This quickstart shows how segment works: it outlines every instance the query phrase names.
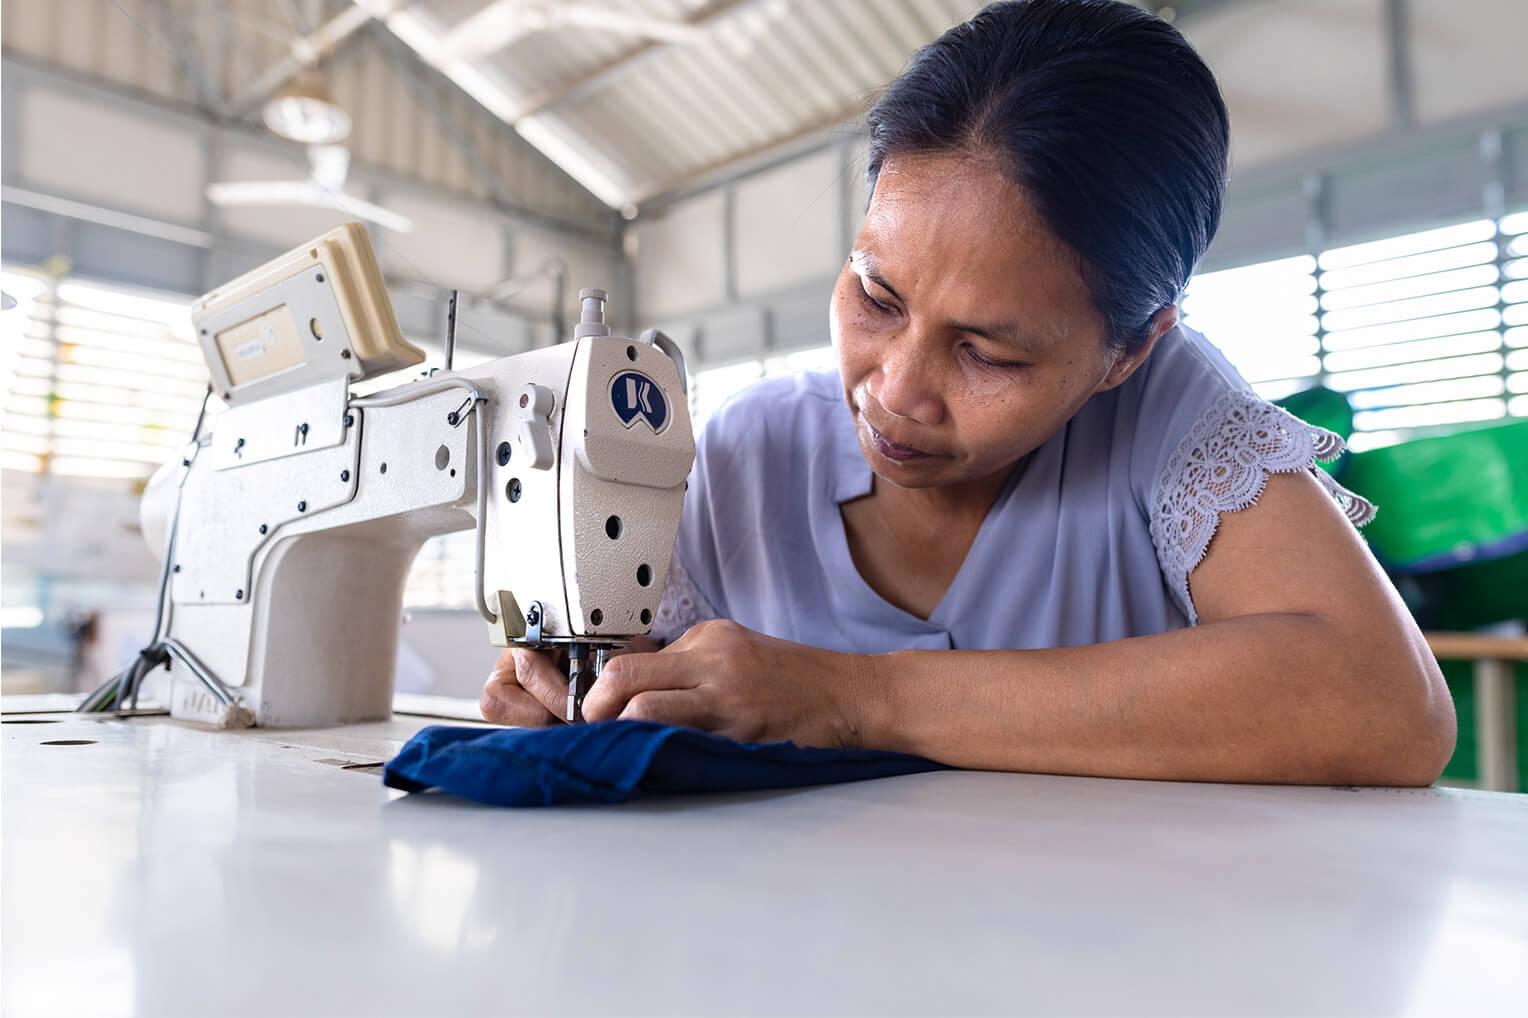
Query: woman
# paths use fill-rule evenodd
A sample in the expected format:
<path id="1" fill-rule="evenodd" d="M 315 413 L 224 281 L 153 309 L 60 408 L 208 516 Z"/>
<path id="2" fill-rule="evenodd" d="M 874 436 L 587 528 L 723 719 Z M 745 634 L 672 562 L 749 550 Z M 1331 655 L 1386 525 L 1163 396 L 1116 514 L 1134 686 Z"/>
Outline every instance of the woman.
<path id="1" fill-rule="evenodd" d="M 872 201 L 833 295 L 829 321 L 840 372 L 759 384 L 714 416 L 702 436 L 656 637 L 666 648 L 613 659 L 583 705 L 587 719 L 638 718 L 688 725 L 743 739 L 904 750 L 959 767 L 1162 779 L 1420 785 L 1436 779 L 1454 746 L 1453 704 L 1422 637 L 1355 530 L 1374 510 L 1313 467 L 1342 444 L 1258 399 L 1206 339 L 1178 324 L 1181 292 L 1220 220 L 1228 146 L 1226 110 L 1210 71 L 1166 22 L 1115 0 L 1020 0 L 992 5 L 922 50 L 869 114 Z M 508 651 L 483 692 L 484 717 L 512 724 L 554 723 L 567 682 L 545 656 Z"/>

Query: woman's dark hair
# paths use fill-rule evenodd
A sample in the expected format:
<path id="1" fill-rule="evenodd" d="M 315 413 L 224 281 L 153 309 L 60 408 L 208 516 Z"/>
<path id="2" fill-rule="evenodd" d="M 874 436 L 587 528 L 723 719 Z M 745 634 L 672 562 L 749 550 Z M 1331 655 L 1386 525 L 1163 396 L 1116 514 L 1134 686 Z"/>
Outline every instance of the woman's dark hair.
<path id="1" fill-rule="evenodd" d="M 1014 0 L 994 3 L 917 52 L 906 71 L 888 87 L 869 113 L 869 175 L 872 188 L 886 160 L 895 156 L 960 151 L 997 157 L 1006 175 L 1022 189 L 1054 234 L 1079 256 L 1093 302 L 1108 322 L 1113 343 L 1130 349 L 1145 340 L 1153 314 L 1176 301 L 1219 225 L 1227 170 L 1229 126 L 1224 102 L 1211 72 L 1187 41 L 1164 20 L 1118 0 Z"/>

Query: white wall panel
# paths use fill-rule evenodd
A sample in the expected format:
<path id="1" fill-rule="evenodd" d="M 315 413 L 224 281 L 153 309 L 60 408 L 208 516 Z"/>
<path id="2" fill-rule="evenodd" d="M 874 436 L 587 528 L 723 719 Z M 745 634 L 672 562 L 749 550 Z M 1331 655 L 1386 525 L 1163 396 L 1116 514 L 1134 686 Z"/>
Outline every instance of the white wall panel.
<path id="1" fill-rule="evenodd" d="M 726 297 L 724 253 L 724 196 L 718 190 L 677 205 L 659 218 L 639 220 L 636 266 L 637 315 L 642 320 L 656 320 L 721 303 Z"/>
<path id="2" fill-rule="evenodd" d="M 1396 223 L 1418 220 L 1420 212 L 1424 221 L 1467 219 L 1483 212 L 1482 198 L 1489 178 L 1487 167 L 1479 156 L 1477 138 L 1467 135 L 1451 146 L 1438 145 L 1430 151 L 1417 152 L 1400 162 L 1366 166 L 1335 172 L 1327 176 L 1326 215 L 1327 242 L 1344 244 L 1393 235 Z"/>
<path id="3" fill-rule="evenodd" d="M 529 277 L 539 272 L 550 259 L 561 258 L 568 268 L 563 310 L 570 328 L 577 321 L 579 289 L 600 288 L 611 293 L 613 299 L 620 299 L 614 252 L 590 245 L 580 244 L 539 230 L 523 229 L 514 233 L 511 239 L 513 261 L 512 276 Z M 553 295 L 553 283 L 548 277 L 520 289 L 510 300 L 515 305 L 540 317 L 548 313 Z M 633 308 L 610 307 L 611 323 L 629 320 Z"/>
<path id="4" fill-rule="evenodd" d="M 738 292 L 744 296 L 758 295 L 834 273 L 847 253 L 839 251 L 841 206 L 840 159 L 837 149 L 830 148 L 745 180 L 736 187 L 734 237 Z"/>
<path id="5" fill-rule="evenodd" d="M 413 219 L 415 229 L 407 234 L 390 233 L 383 254 L 384 268 L 405 276 L 478 294 L 485 294 L 509 275 L 505 262 L 503 227 L 500 219 L 400 192 L 387 194 L 382 204 Z"/>
<path id="6" fill-rule="evenodd" d="M 1232 159 L 1238 171 L 1383 134 L 1390 124 L 1383 0 L 1248 0 L 1215 8 L 1184 22 L 1183 29 L 1217 75 L 1232 119 Z"/>
<path id="7" fill-rule="evenodd" d="M 760 308 L 742 305 L 725 309 L 708 316 L 699 323 L 699 358 L 697 362 L 716 363 L 758 356 L 766 347 L 766 323 L 764 313 Z"/>
<path id="8" fill-rule="evenodd" d="M 1501 107 L 1521 99 L 1528 88 L 1528 4 L 1522 0 L 1470 0 L 1466 3 L 1414 3 L 1410 4 L 1416 87 L 1416 110 L 1419 122 L 1429 123 Z"/>
<path id="9" fill-rule="evenodd" d="M 139 213 L 159 215 L 180 223 L 196 222 L 203 209 L 204 149 L 196 132 L 42 88 L 27 88 L 22 99 L 19 171 L 29 184 L 52 193 L 100 201 Z"/>

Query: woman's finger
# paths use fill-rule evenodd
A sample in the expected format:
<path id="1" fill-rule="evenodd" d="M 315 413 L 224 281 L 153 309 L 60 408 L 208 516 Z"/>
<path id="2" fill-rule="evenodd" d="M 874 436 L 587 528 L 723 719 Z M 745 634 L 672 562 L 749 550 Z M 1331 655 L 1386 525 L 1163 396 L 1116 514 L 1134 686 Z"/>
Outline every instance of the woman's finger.
<path id="1" fill-rule="evenodd" d="M 639 720 L 704 729 L 709 727 L 712 719 L 703 694 L 695 689 L 657 690 L 641 692 L 631 698 L 619 715 L 619 720 Z"/>
<path id="2" fill-rule="evenodd" d="M 515 676 L 519 685 L 557 718 L 565 718 L 568 693 L 567 677 L 548 655 L 527 649 L 510 648 L 515 664 Z"/>
<path id="3" fill-rule="evenodd" d="M 516 683 L 511 675 L 507 677 L 496 669 L 485 684 L 480 700 L 480 710 L 485 720 L 499 724 L 527 727 L 538 727 L 558 723 L 560 719 L 547 710 L 543 704 Z"/>
<path id="4" fill-rule="evenodd" d="M 624 716 L 623 711 L 636 696 L 647 691 L 687 689 L 697 685 L 687 677 L 684 658 L 666 653 L 620 655 L 607 662 L 584 701 L 583 712 L 586 719 L 592 721 Z"/>

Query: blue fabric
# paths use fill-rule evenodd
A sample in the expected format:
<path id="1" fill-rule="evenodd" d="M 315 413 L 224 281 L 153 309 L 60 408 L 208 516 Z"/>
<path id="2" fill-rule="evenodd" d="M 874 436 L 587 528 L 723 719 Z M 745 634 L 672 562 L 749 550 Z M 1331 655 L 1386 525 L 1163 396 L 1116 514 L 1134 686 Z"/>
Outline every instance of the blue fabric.
<path id="1" fill-rule="evenodd" d="M 792 743 L 742 743 L 691 729 L 642 721 L 611 721 L 531 729 L 433 726 L 418 732 L 384 768 L 384 784 L 413 793 L 434 788 L 486 804 L 517 807 L 620 802 L 637 798 L 689 793 L 784 788 L 843 782 L 943 769 L 943 765 L 923 758 L 890 752 L 799 747 Z"/>

